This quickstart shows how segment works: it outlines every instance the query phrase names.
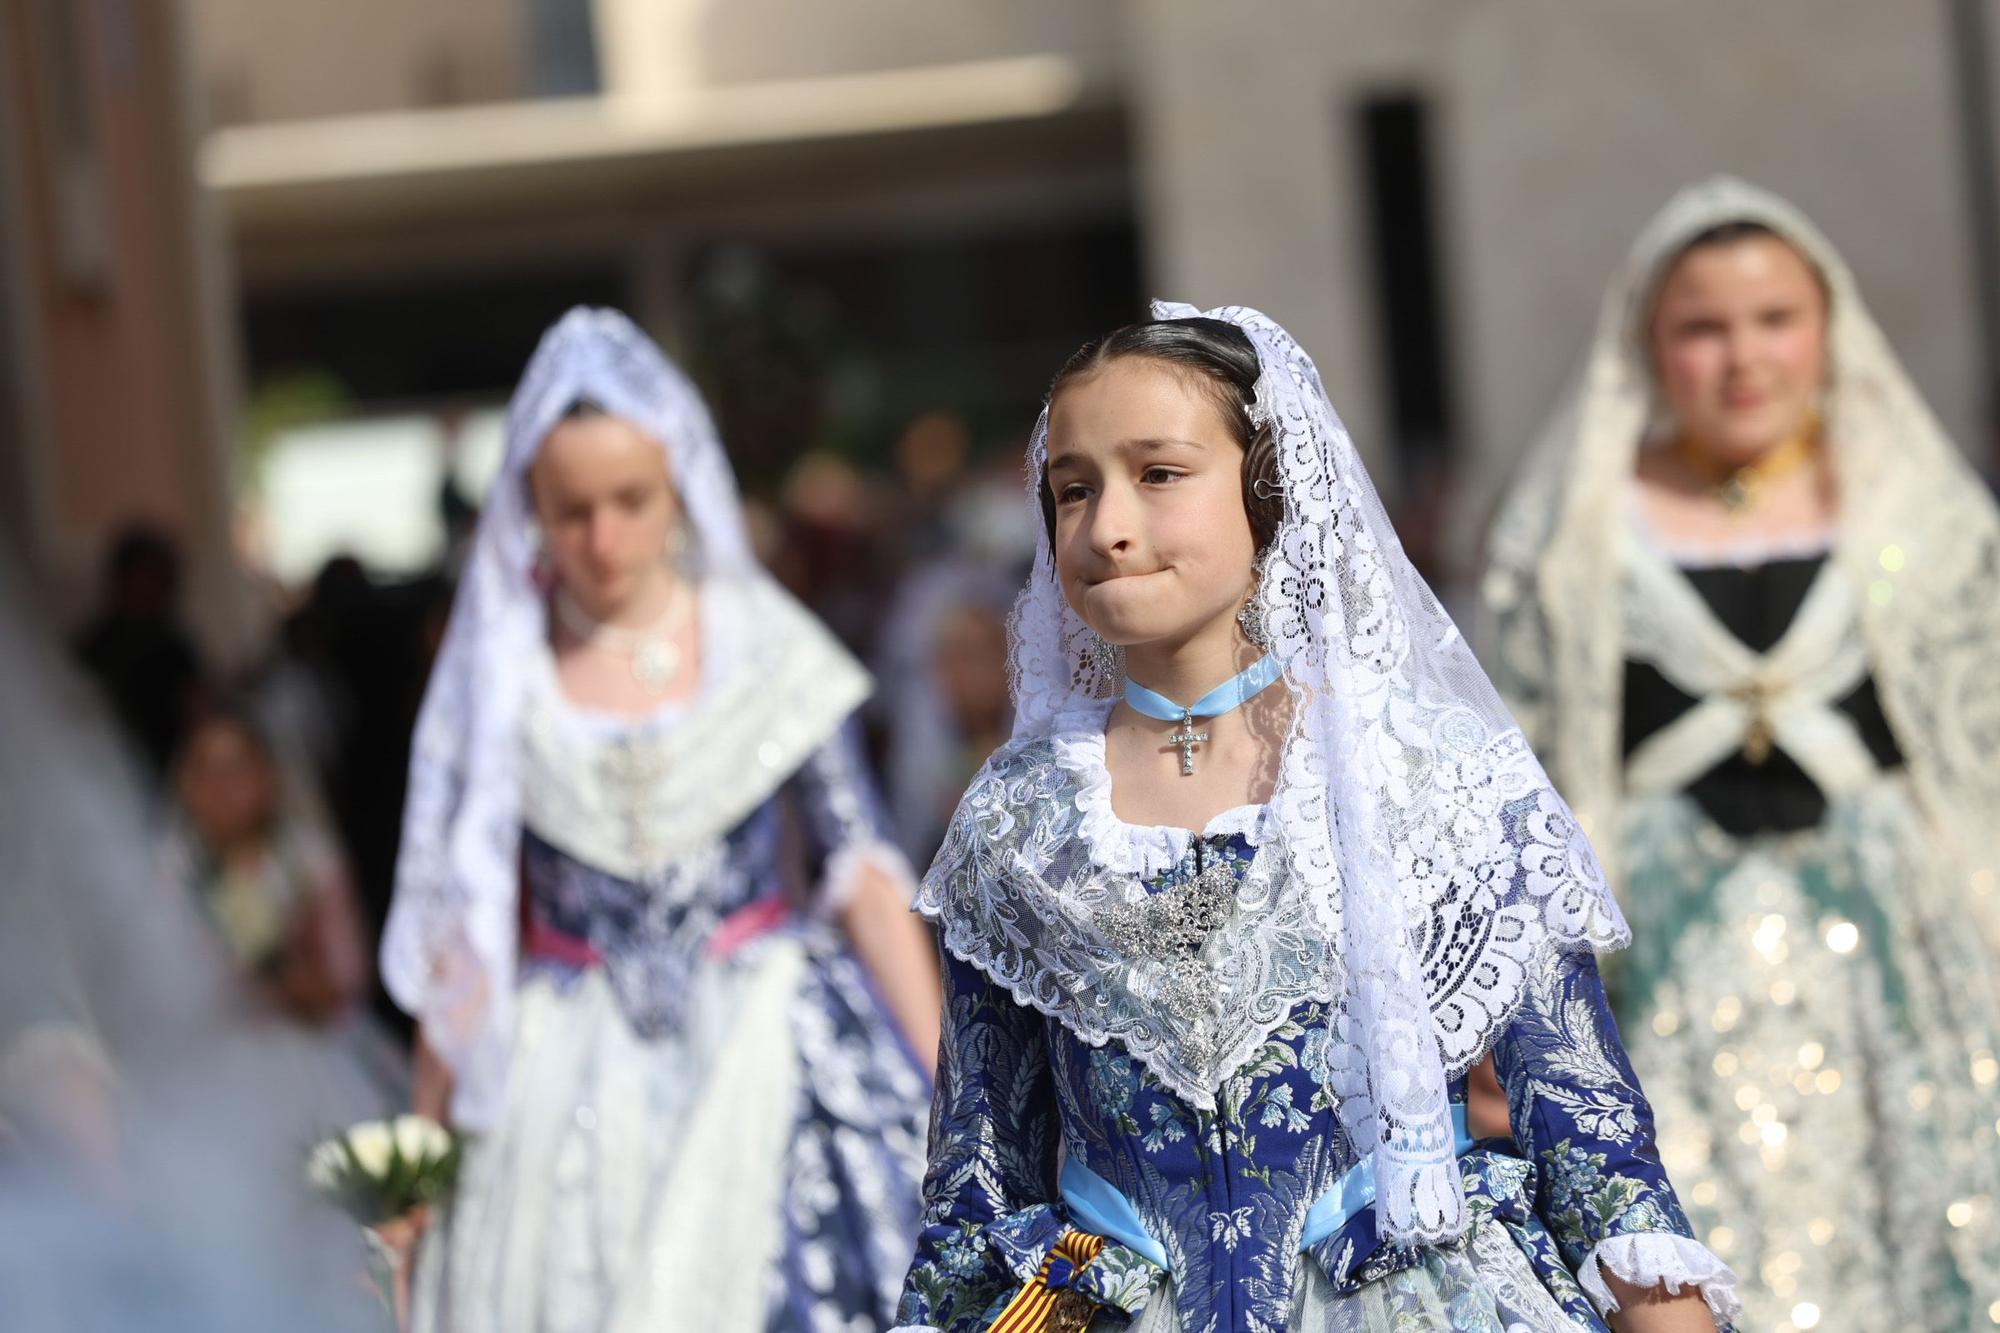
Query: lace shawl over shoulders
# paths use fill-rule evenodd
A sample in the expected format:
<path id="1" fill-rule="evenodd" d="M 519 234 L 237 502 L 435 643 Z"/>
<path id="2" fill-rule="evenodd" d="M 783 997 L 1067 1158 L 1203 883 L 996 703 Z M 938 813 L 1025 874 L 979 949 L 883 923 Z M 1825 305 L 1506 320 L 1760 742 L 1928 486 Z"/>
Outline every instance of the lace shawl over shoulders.
<path id="1" fill-rule="evenodd" d="M 1075 741 L 1059 734 L 1017 738 L 997 751 L 971 782 L 916 900 L 916 909 L 939 926 L 945 948 L 1092 1046 L 1116 1040 L 1184 1101 L 1213 1110 L 1216 1091 L 1304 1001 L 1334 1002 L 1344 982 L 1339 952 L 1320 925 L 1303 882 L 1291 874 L 1279 831 L 1257 846 L 1228 918 L 1191 963 L 1120 948 L 1107 913 L 1147 897 L 1141 867 L 1104 853 L 1109 808 L 1062 750 Z M 1476 1061 L 1522 999 L 1534 964 L 1547 950 L 1613 948 L 1626 941 L 1625 923 L 1602 897 L 1579 891 L 1573 859 L 1590 853 L 1561 804 L 1526 791 L 1512 800 L 1494 791 L 1493 837 L 1465 883 L 1432 885 L 1419 948 L 1433 1015 L 1454 1073 Z"/>

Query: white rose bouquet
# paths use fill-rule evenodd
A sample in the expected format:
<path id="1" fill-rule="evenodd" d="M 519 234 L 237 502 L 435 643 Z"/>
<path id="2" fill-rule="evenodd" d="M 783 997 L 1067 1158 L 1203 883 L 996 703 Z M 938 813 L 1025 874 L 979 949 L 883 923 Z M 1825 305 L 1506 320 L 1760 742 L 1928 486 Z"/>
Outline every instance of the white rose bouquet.
<path id="1" fill-rule="evenodd" d="M 410 1289 L 408 1259 L 426 1223 L 430 1206 L 448 1195 L 454 1183 L 460 1155 L 459 1139 L 452 1131 L 425 1116 L 407 1114 L 390 1121 L 361 1123 L 315 1146 L 307 1158 L 306 1175 L 311 1186 L 361 1224 L 369 1247 L 372 1284 L 400 1329 L 408 1326 Z"/>
<path id="2" fill-rule="evenodd" d="M 308 1157 L 307 1176 L 312 1186 L 365 1226 L 372 1227 L 400 1218 L 445 1197 L 455 1180 L 460 1148 L 455 1134 L 427 1117 L 407 1113 L 390 1121 L 361 1123 L 317 1145 Z"/>

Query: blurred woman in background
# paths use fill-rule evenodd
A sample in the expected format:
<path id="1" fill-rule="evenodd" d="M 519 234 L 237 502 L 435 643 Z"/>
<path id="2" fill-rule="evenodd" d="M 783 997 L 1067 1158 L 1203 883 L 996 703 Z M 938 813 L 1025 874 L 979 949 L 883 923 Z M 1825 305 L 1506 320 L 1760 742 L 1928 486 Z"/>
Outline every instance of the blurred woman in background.
<path id="1" fill-rule="evenodd" d="M 508 409 L 506 459 L 479 526 L 416 734 L 397 889 L 384 944 L 384 980 L 421 1026 L 416 1107 L 470 1135 L 454 1199 L 420 1244 L 413 1316 L 418 1329 L 466 1331 L 846 1329 L 885 1322 L 910 1248 L 938 1014 L 936 963 L 909 906 L 911 875 L 885 834 L 851 721 L 872 683 L 845 651 L 753 562 L 730 466 L 697 390 L 636 327 L 616 312 L 575 309 L 545 335 Z"/>
<path id="2" fill-rule="evenodd" d="M 1995 979 L 2000 917 L 2000 709 L 2000 528 L 1992 501 L 1911 386 L 1830 243 L 1787 203 L 1739 182 L 1719 178 L 1684 192 L 1646 229 L 1605 302 L 1591 358 L 1499 521 L 1484 593 L 1497 622 L 1496 680 L 1615 872 L 1635 941 L 1612 985 L 1632 1058 L 1659 1115 L 1661 1151 L 1708 1242 L 1744 1275 L 1745 1329 L 1965 1329 L 2000 1317 L 2000 982 Z"/>
<path id="3" fill-rule="evenodd" d="M 235 967 L 274 1008 L 307 1025 L 332 1021 L 360 997 L 368 981 L 368 963 L 345 866 L 322 827 L 283 798 L 279 763 L 262 732 L 245 712 L 217 706 L 196 719 L 189 727 L 173 772 L 178 811 L 163 850 L 171 879 L 185 887 L 205 911 Z"/>
<path id="4" fill-rule="evenodd" d="M 265 731 L 245 709 L 217 703 L 191 720 L 173 767 L 174 811 L 161 848 L 165 878 L 199 907 L 220 947 L 219 969 L 249 992 L 257 1014 L 279 1019 L 292 1030 L 274 1037 L 317 1046 L 317 1122 L 305 1129 L 318 1132 L 391 1111 L 407 1093 L 393 1045 L 366 1014 L 371 974 L 363 927 L 344 859 L 308 800 L 298 795 Z"/>
<path id="5" fill-rule="evenodd" d="M 1007 624 L 1019 579 L 980 560 L 966 558 L 931 562 L 910 575 L 898 589 L 883 633 L 882 673 L 905 684 L 891 697 L 879 701 L 886 732 L 885 776 L 890 810 L 904 850 L 913 862 L 927 865 L 940 844 L 959 797 L 989 753 L 1008 737 L 1011 720 L 1007 659 Z"/>

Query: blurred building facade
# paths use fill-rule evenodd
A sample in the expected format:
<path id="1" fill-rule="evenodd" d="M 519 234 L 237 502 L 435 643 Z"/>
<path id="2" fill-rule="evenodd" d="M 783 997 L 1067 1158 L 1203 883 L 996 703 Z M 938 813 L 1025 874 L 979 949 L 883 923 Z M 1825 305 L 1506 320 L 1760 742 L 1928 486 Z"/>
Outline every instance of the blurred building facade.
<path id="1" fill-rule="evenodd" d="M 1589 330 L 1599 292 L 1638 227 L 1677 185 L 1722 169 L 1791 195 L 1846 248 L 1882 318 L 1955 435 L 1983 457 L 1989 444 L 1979 270 L 1967 174 L 1967 121 L 1952 2 L 1883 6 L 1867 0 L 1772 0 L 1758 5 L 1613 3 L 1321 0 L 925 3 L 871 0 L 828 6 L 769 0 L 461 0 L 417 8 L 376 0 L 331 9 L 301 0 L 197 0 L 209 100 L 224 122 L 208 142 L 204 173 L 225 202 L 248 294 L 253 367 L 261 334 L 288 343 L 313 311 L 365 321 L 404 306 L 414 326 L 449 338 L 455 322 L 421 314 L 457 299 L 490 319 L 563 290 L 621 300 L 672 341 L 701 336 L 688 314 L 691 255 L 717 239 L 810 252 L 881 281 L 839 291 L 845 301 L 935 307 L 930 324 L 949 326 L 980 299 L 1061 303 L 1079 264 L 1128 262 L 1117 246 L 1027 249 L 995 291 L 945 264 L 883 268 L 866 257 L 947 237 L 1075 236 L 1129 230 L 1129 287 L 1201 302 L 1250 301 L 1287 322 L 1313 350 L 1364 448 L 1401 461 L 1387 482 L 1448 462 L 1466 515 L 1480 516 L 1560 388 Z M 1030 402 L 1060 353 L 1043 322 L 1026 316 L 975 331 L 967 348 Z M 916 358 L 904 366 L 973 392 L 1001 393 L 961 365 Z"/>
<path id="2" fill-rule="evenodd" d="M 1993 49 L 1967 50 L 1965 17 L 1989 0 L 1770 0 L 1749 10 L 1717 0 L 1678 6 L 1453 0 L 1252 0 L 1226 7 L 1189 0 L 796 3 L 791 0 L 359 0 L 336 8 L 297 0 L 5 0 L 0 6 L 0 309 L 9 372 L 0 387 L 7 517 L 58 600 L 81 599 L 104 536 L 128 518 L 149 518 L 186 538 L 200 625 L 225 640 L 245 618 L 230 572 L 230 445 L 239 393 L 297 366 L 333 367 L 363 407 L 500 394 L 545 319 L 577 298 L 622 303 L 696 363 L 738 337 L 724 309 L 784 280 L 810 287 L 816 301 L 764 315 L 820 348 L 805 358 L 883 421 L 942 405 L 1017 437 L 1049 372 L 1078 335 L 1133 312 L 1141 293 L 1259 304 L 1301 333 L 1391 492 L 1446 471 L 1458 491 L 1446 540 L 1459 559 L 1584 345 L 1600 290 L 1638 226 L 1677 185 L 1715 170 L 1735 171 L 1791 195 L 1843 245 L 1884 323 L 1954 436 L 1990 464 L 1992 245 L 1975 204 L 1995 149 L 1982 106 Z M 777 467 L 801 420 L 779 405 L 749 461 Z M 890 350 L 859 367 L 842 349 L 856 338 Z"/>
<path id="3" fill-rule="evenodd" d="M 231 549 L 229 460 L 237 386 L 234 306 L 221 232 L 193 170 L 198 129 L 186 17 L 177 5 L 127 0 L 0 0 L 0 518 L 48 610 L 72 628 L 96 597 L 96 565 L 113 534 L 133 523 L 148 524 L 181 546 L 193 622 L 210 648 L 224 656 L 244 645 L 249 609 Z"/>

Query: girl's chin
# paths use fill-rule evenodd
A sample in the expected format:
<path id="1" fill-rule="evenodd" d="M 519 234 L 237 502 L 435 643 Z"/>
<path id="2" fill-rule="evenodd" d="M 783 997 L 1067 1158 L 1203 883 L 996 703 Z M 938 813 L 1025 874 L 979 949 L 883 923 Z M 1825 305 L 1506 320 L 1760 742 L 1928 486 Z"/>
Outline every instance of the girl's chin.
<path id="1" fill-rule="evenodd" d="M 1732 466 L 1741 466 L 1754 462 L 1792 437 L 1801 426 L 1788 414 L 1761 414 L 1720 423 L 1718 429 L 1707 439 L 1707 451 L 1719 461 Z"/>
<path id="2" fill-rule="evenodd" d="M 614 619 L 623 611 L 633 595 L 633 583 L 629 581 L 606 583 L 595 582 L 583 583 L 573 582 L 569 584 L 571 595 L 581 609 L 594 619 L 603 620 Z"/>
<path id="3" fill-rule="evenodd" d="M 1165 620 L 1148 617 L 1132 616 L 1116 618 L 1097 617 L 1092 627 L 1107 642 L 1126 649 L 1143 649 L 1148 647 L 1183 644 L 1196 637 L 1207 622 L 1207 617 L 1185 622 L 1178 619 Z"/>

